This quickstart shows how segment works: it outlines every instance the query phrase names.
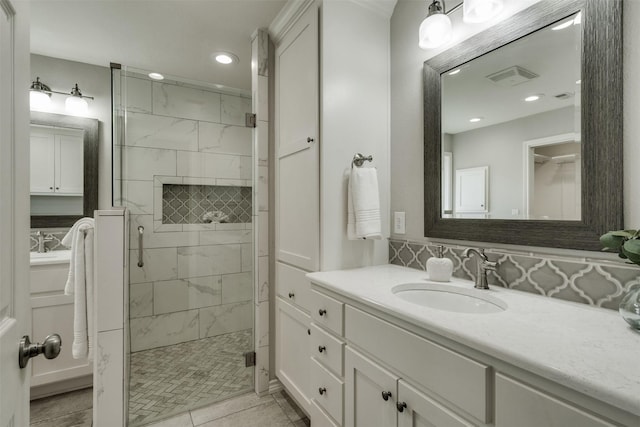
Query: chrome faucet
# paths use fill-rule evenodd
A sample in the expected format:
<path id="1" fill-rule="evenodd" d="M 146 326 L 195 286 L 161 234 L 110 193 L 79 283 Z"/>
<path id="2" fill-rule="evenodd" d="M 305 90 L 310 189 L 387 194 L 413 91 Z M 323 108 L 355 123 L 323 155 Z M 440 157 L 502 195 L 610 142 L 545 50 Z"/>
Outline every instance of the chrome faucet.
<path id="1" fill-rule="evenodd" d="M 40 230 L 36 231 L 36 236 L 38 240 L 38 247 L 37 252 L 39 253 L 43 253 L 48 251 L 48 249 L 44 243 L 49 242 L 53 240 L 53 238 L 50 233 L 46 235 Z"/>
<path id="2" fill-rule="evenodd" d="M 474 288 L 481 289 L 489 289 L 487 278 L 487 271 L 495 271 L 497 267 L 497 263 L 489 261 L 486 256 L 483 249 L 478 250 L 474 248 L 466 248 L 463 253 L 463 258 L 470 258 L 474 253 L 478 259 L 477 264 L 477 268 Z"/>

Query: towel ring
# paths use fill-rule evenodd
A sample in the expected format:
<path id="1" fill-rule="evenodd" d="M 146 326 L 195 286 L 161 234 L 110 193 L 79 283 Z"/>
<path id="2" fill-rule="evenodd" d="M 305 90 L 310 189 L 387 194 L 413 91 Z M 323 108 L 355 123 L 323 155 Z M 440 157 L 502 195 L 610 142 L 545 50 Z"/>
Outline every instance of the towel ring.
<path id="1" fill-rule="evenodd" d="M 352 166 L 353 165 L 360 167 L 365 163 L 363 162 L 367 161 L 371 162 L 373 159 L 372 155 L 366 156 L 366 157 L 360 153 L 356 153 L 353 158 L 352 162 Z"/>

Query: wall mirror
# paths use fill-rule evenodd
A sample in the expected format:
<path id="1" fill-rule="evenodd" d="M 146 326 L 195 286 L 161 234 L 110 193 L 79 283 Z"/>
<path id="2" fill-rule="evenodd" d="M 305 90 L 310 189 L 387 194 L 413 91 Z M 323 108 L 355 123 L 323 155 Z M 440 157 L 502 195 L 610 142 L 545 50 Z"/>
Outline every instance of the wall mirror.
<path id="1" fill-rule="evenodd" d="M 31 227 L 35 228 L 72 226 L 76 221 L 84 216 L 93 216 L 93 211 L 97 209 L 98 191 L 98 162 L 99 122 L 95 119 L 31 111 L 30 156 Z"/>
<path id="2" fill-rule="evenodd" d="M 424 63 L 425 236 L 431 237 L 537 246 L 599 250 L 598 236 L 608 230 L 622 228 L 622 68 L 621 1 L 574 0 L 542 1 Z"/>

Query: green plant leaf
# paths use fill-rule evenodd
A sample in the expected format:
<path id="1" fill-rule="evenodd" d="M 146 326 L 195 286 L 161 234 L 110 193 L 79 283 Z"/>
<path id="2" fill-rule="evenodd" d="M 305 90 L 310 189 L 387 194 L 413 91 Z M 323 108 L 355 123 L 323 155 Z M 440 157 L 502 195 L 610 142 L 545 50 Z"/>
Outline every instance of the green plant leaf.
<path id="1" fill-rule="evenodd" d="M 612 234 L 610 235 L 621 237 L 632 238 L 636 235 L 637 231 L 635 230 L 619 230 L 615 231 L 611 231 L 606 234 Z"/>
<path id="2" fill-rule="evenodd" d="M 613 232 L 609 232 L 605 234 L 600 237 L 600 242 L 604 247 L 614 251 L 619 252 L 622 246 L 627 240 L 631 235 L 624 235 L 622 236 L 614 234 L 620 232 L 616 231 Z"/>
<path id="3" fill-rule="evenodd" d="M 632 239 L 633 240 L 628 240 L 623 244 L 622 249 L 622 253 L 632 262 L 636 264 L 640 265 L 640 240 Z"/>

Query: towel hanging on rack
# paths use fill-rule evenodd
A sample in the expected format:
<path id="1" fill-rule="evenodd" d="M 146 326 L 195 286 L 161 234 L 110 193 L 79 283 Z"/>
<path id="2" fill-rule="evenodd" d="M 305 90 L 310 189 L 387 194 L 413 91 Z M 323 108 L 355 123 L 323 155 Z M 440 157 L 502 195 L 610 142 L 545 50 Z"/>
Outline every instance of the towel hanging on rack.
<path id="1" fill-rule="evenodd" d="M 376 168 L 365 168 L 352 166 L 350 173 L 348 187 L 348 211 L 347 232 L 349 240 L 368 239 L 382 239 L 381 224 L 380 207 L 377 172 Z"/>

